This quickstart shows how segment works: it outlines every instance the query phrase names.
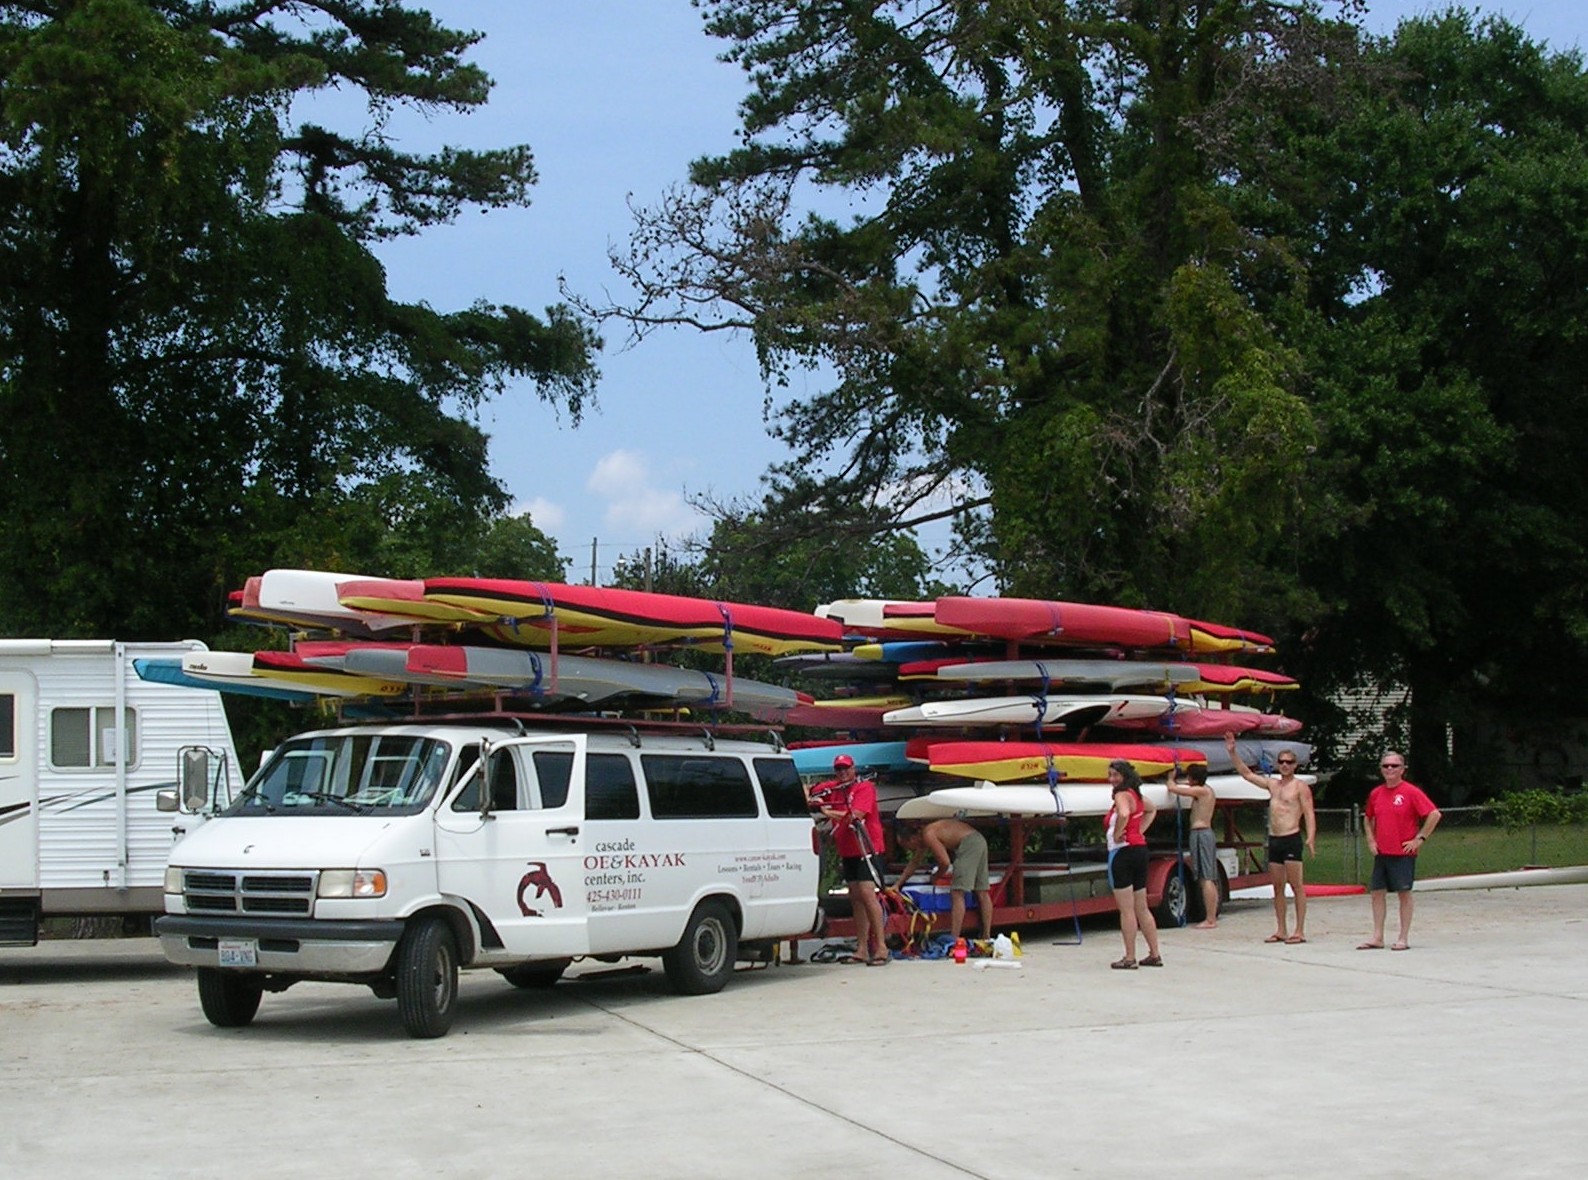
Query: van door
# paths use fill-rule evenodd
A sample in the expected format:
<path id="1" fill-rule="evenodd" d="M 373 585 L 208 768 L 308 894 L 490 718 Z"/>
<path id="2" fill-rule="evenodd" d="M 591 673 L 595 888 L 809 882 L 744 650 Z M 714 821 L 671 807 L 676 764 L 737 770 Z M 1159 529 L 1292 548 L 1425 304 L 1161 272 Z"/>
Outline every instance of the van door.
<path id="1" fill-rule="evenodd" d="M 747 763 L 738 755 L 706 752 L 640 754 L 648 810 L 653 820 L 637 853 L 642 857 L 643 910 L 651 916 L 655 945 L 670 946 L 680 937 L 698 900 L 707 893 L 733 895 L 745 917 L 744 937 L 759 936 L 758 910 L 748 902 L 751 892 L 762 888 L 760 864 L 766 844 L 765 824 Z"/>
<path id="2" fill-rule="evenodd" d="M 588 953 L 587 904 L 582 880 L 584 783 L 587 739 L 583 734 L 570 736 L 514 738 L 488 744 L 484 758 L 437 811 L 436 867 L 439 890 L 475 905 L 490 919 L 507 950 L 523 955 L 560 957 Z M 479 804 L 481 786 L 490 793 L 491 807 L 482 817 Z"/>
<path id="3" fill-rule="evenodd" d="M 38 752 L 37 685 L 32 672 L 8 670 L 0 672 L 0 888 L 34 890 L 39 888 L 37 819 L 38 785 Z"/>

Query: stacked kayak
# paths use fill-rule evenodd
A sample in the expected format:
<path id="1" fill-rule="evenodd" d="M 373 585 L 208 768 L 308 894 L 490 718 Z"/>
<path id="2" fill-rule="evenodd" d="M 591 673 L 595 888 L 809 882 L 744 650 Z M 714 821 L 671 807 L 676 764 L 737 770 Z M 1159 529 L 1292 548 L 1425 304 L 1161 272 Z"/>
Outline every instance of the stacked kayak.
<path id="1" fill-rule="evenodd" d="M 817 746 L 823 758 L 852 750 L 859 766 L 879 743 L 904 743 L 905 757 L 920 769 L 980 785 L 942 788 L 908 805 L 923 815 L 963 813 L 975 802 L 991 813 L 1094 813 L 1085 791 L 1067 802 L 1053 790 L 1103 785 L 1110 761 L 1127 760 L 1145 779 L 1196 763 L 1205 764 L 1220 798 L 1245 799 L 1254 788 L 1234 773 L 1224 735 L 1235 734 L 1240 757 L 1254 768 L 1270 769 L 1282 749 L 1309 760 L 1312 748 L 1295 740 L 1302 726 L 1274 703 L 1300 686 L 1291 676 L 1247 662 L 1274 653 L 1273 639 L 1257 632 L 1170 613 L 1094 604 L 1007 598 L 943 597 L 928 603 L 854 598 L 822 604 L 814 613 L 843 627 L 844 652 L 785 657 L 778 664 L 820 689 L 820 698 L 790 713 L 789 722 L 844 731 Z M 1002 794 L 961 796 L 997 786 Z"/>
<path id="2" fill-rule="evenodd" d="M 230 617 L 274 629 L 288 637 L 286 650 L 202 653 L 179 666 L 148 666 L 145 675 L 290 701 L 364 701 L 400 709 L 419 704 L 483 701 L 496 708 L 572 711 L 672 710 L 711 717 L 730 711 L 773 723 L 813 701 L 807 693 L 733 674 L 733 655 L 843 655 L 841 625 L 810 613 L 745 603 L 559 583 L 464 577 L 402 580 L 320 570 L 274 569 L 252 578 L 231 598 Z M 707 653 L 714 667 L 680 666 L 668 658 L 681 651 Z"/>

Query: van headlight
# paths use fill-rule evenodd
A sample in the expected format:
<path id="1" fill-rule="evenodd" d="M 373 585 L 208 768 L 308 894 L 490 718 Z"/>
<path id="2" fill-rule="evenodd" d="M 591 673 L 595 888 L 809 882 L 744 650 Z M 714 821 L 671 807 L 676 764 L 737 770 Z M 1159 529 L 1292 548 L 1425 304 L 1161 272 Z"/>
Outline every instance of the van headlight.
<path id="1" fill-rule="evenodd" d="M 321 872 L 317 896 L 322 899 L 367 898 L 385 897 L 387 890 L 387 878 L 383 870 L 375 869 L 358 870 L 325 870 Z"/>
<path id="2" fill-rule="evenodd" d="M 165 870 L 163 890 L 165 894 L 181 894 L 183 890 L 183 869 L 169 866 Z"/>

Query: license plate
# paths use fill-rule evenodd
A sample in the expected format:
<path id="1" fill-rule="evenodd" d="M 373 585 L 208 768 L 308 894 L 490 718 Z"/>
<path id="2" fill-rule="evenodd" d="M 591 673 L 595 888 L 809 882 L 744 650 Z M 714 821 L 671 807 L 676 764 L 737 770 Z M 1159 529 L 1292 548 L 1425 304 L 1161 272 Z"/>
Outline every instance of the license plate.
<path id="1" fill-rule="evenodd" d="M 251 968 L 257 966 L 257 941 L 250 939 L 222 939 L 218 941 L 219 967 L 242 967 Z"/>

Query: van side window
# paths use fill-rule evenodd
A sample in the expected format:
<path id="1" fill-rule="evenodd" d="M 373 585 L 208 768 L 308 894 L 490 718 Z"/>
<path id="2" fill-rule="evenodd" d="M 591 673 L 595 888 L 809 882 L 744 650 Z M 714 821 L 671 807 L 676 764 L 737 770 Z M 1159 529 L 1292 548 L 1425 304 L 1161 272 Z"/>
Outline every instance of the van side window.
<path id="1" fill-rule="evenodd" d="M 489 758 L 487 771 L 491 794 L 491 803 L 493 811 L 509 811 L 519 809 L 519 786 L 516 760 L 510 751 L 502 751 Z"/>
<path id="2" fill-rule="evenodd" d="M 17 753 L 15 718 L 15 695 L 7 693 L 0 693 L 0 758 L 14 758 Z"/>
<path id="3" fill-rule="evenodd" d="M 517 761 L 509 750 L 498 752 L 491 757 L 488 768 L 491 807 L 493 811 L 511 811 L 520 809 L 518 786 Z M 476 774 L 450 804 L 451 810 L 459 812 L 479 810 L 481 776 Z M 460 754 L 460 775 L 466 774 L 479 759 L 480 751 L 479 746 L 470 746 Z"/>
<path id="4" fill-rule="evenodd" d="M 755 758 L 753 762 L 759 779 L 769 815 L 776 818 L 810 818 L 810 811 L 797 769 L 790 758 Z"/>
<path id="5" fill-rule="evenodd" d="M 586 818 L 615 820 L 636 819 L 640 817 L 638 790 L 629 758 L 621 754 L 592 754 L 588 756 L 585 803 Z"/>
<path id="6" fill-rule="evenodd" d="M 533 753 L 532 760 L 540 787 L 541 807 L 549 809 L 564 807 L 568 798 L 573 757 L 571 752 L 538 750 Z"/>
<path id="7" fill-rule="evenodd" d="M 468 784 L 453 800 L 450 806 L 452 811 L 477 811 L 479 807 L 479 790 L 480 778 L 476 775 Z M 481 751 L 479 744 L 471 744 L 464 747 L 460 752 L 453 776 L 453 784 L 468 776 L 479 760 Z"/>
<path id="8" fill-rule="evenodd" d="M 651 811 L 654 819 L 753 818 L 760 814 L 747 767 L 739 758 L 657 754 L 641 756 Z"/>

